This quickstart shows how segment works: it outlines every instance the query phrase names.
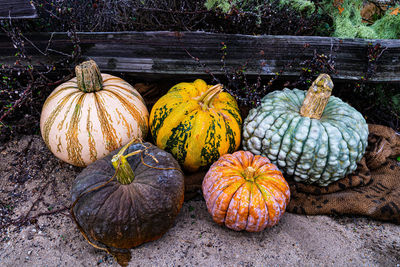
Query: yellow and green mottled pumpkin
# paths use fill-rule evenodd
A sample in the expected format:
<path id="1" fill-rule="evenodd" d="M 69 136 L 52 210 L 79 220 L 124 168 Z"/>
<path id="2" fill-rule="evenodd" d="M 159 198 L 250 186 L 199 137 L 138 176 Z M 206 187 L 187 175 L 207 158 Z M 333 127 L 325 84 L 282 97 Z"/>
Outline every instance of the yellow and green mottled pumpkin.
<path id="1" fill-rule="evenodd" d="M 55 89 L 46 100 L 42 110 L 40 122 L 41 134 L 48 148 L 60 159 L 76 166 L 85 166 L 105 156 L 111 152 L 127 143 L 132 139 L 145 137 L 148 131 L 148 111 L 140 94 L 127 82 L 117 77 L 107 74 L 101 74 L 95 62 L 91 60 L 82 63 L 76 67 L 76 77 L 62 84 Z"/>
<path id="2" fill-rule="evenodd" d="M 240 134 L 242 121 L 236 100 L 228 92 L 223 92 L 222 85 L 219 84 L 214 86 L 208 85 L 202 79 L 198 79 L 191 83 L 180 83 L 172 87 L 167 94 L 160 98 L 155 104 L 150 114 L 150 131 L 157 146 L 171 153 L 186 170 L 191 171 L 195 171 L 202 167 L 208 166 L 218 159 L 222 155 L 236 151 L 240 144 Z"/>

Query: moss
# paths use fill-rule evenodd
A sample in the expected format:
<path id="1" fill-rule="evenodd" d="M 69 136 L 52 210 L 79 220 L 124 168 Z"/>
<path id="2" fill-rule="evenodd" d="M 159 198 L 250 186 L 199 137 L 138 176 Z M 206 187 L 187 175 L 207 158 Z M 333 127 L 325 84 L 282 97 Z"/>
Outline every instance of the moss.
<path id="1" fill-rule="evenodd" d="M 388 10 L 384 16 L 380 19 L 378 20 L 371 26 L 374 30 L 379 36 L 379 38 L 386 39 L 395 39 L 400 38 L 400 14 L 395 15 L 391 15 L 391 10 Z M 400 7 L 400 5 L 396 7 Z"/>
<path id="2" fill-rule="evenodd" d="M 307 14 L 311 14 L 315 12 L 316 8 L 315 9 L 315 5 L 312 1 L 306 0 L 280 0 L 280 4 L 283 5 L 287 5 L 298 11 L 302 12 L 306 12 Z"/>
<path id="3" fill-rule="evenodd" d="M 246 7 L 251 7 L 252 11 L 258 10 L 262 5 L 274 2 L 270 0 L 265 1 L 251 0 L 205 0 L 205 7 L 210 10 L 211 9 L 215 9 L 219 8 L 225 13 L 229 13 L 234 6 L 235 8 L 242 9 Z M 279 0 L 280 7 L 289 6 L 295 10 L 302 12 L 306 12 L 311 15 L 315 10 L 315 6 L 313 2 L 309 0 Z"/>
<path id="4" fill-rule="evenodd" d="M 344 38 L 355 38 L 378 39 L 395 39 L 400 37 L 400 15 L 391 15 L 391 10 L 388 10 L 382 17 L 378 19 L 371 25 L 362 22 L 362 18 L 360 11 L 363 6 L 363 0 L 344 0 L 340 7 L 344 9 L 340 14 L 338 6 L 334 6 L 332 0 L 328 0 L 324 4 L 325 8 L 323 12 L 326 14 L 331 14 L 334 24 L 334 29 L 333 36 Z"/>

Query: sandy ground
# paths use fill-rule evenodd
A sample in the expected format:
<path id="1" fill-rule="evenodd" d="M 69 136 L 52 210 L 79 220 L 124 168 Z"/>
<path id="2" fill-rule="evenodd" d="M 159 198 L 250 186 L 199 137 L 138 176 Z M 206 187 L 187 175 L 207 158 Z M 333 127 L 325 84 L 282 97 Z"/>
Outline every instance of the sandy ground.
<path id="1" fill-rule="evenodd" d="M 299 265 L 313 266 L 317 265 L 332 266 L 400 266 L 400 226 L 357 217 L 306 216 L 286 213 L 278 225 L 259 233 L 236 232 L 215 224 L 207 212 L 205 203 L 200 195 L 185 203 L 174 227 L 159 240 L 144 244 L 132 250 L 132 259 L 129 266 L 260 266 L 271 265 L 288 266 Z M 76 228 L 67 211 L 33 218 L 37 214 L 43 212 L 50 213 L 69 205 L 69 190 L 73 180 L 80 169 L 67 165 L 54 158 L 47 149 L 39 136 L 23 136 L 0 146 L 0 266 L 118 266 L 115 260 L 104 252 L 90 246 Z M 35 203 L 24 224 L 4 226 L 11 221 L 24 216 Z"/>

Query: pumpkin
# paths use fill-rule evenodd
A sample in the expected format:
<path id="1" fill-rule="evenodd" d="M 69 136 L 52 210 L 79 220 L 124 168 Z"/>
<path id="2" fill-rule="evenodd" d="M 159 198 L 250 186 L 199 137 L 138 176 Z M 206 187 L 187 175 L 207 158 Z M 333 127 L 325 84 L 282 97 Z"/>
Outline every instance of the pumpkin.
<path id="1" fill-rule="evenodd" d="M 80 229 L 88 239 L 107 247 L 122 249 L 132 248 L 146 242 L 158 239 L 171 227 L 182 206 L 184 197 L 184 178 L 179 165 L 172 155 L 149 143 L 140 143 L 132 144 L 133 141 L 124 146 L 119 152 L 115 151 L 104 158 L 89 165 L 76 178 L 72 186 L 71 192 L 73 204 L 72 209 L 74 218 Z M 116 179 L 111 179 L 116 172 Z"/>
<path id="2" fill-rule="evenodd" d="M 194 172 L 201 168 L 204 169 L 219 158 L 222 154 L 231 153 L 237 150 L 240 144 L 240 134 L 242 121 L 236 100 L 228 93 L 224 92 L 220 84 L 214 86 L 208 85 L 202 80 L 198 79 L 191 83 L 180 83 L 172 87 L 167 94 L 162 97 L 156 102 L 151 111 L 149 120 L 150 128 L 153 139 L 157 146 L 171 153 L 186 170 Z"/>
<path id="3" fill-rule="evenodd" d="M 250 111 L 244 123 L 243 136 L 243 148 L 256 154 L 266 156 L 282 170 L 293 177 L 295 181 L 325 186 L 344 177 L 355 170 L 365 151 L 367 145 L 368 127 L 364 118 L 358 111 L 337 97 L 330 96 L 333 88 L 333 83 L 328 74 L 321 74 L 313 83 L 307 92 L 296 89 L 290 90 L 286 88 L 282 91 L 275 91 L 266 95 L 262 100 L 260 106 Z"/>
<path id="4" fill-rule="evenodd" d="M 83 166 L 102 158 L 112 151 L 122 146 L 134 138 L 144 138 L 148 131 L 148 111 L 142 98 L 136 90 L 124 80 L 108 74 L 101 74 L 95 62 L 91 59 L 75 67 L 76 77 L 58 86 L 49 96 L 46 100 L 43 107 L 40 120 L 40 127 L 42 136 L 48 148 L 60 159 L 76 166 Z"/>
<path id="5" fill-rule="evenodd" d="M 276 166 L 270 162 L 268 158 L 253 154 L 247 151 L 239 151 L 232 154 L 225 154 L 217 161 L 212 165 L 204 178 L 202 185 L 202 189 L 208 210 L 215 222 L 237 231 L 244 230 L 251 232 L 257 232 L 277 224 L 281 217 L 284 213 L 290 198 L 290 192 L 288 184 Z"/>

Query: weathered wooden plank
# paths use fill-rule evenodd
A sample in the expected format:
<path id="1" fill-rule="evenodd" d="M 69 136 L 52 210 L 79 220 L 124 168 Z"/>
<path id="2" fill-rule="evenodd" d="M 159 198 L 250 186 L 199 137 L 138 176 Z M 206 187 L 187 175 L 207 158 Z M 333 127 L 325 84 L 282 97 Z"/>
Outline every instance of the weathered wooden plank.
<path id="1" fill-rule="evenodd" d="M 37 16 L 36 10 L 34 6 L 30 2 L 29 0 L 0 0 L 0 19 L 4 19 L 9 18 L 13 19 L 28 18 L 36 18 Z"/>
<path id="2" fill-rule="evenodd" d="M 311 59 L 314 52 L 328 54 L 332 50 L 335 57 L 337 74 L 332 77 L 341 80 L 357 80 L 364 76 L 368 65 L 367 51 L 369 44 L 381 44 L 385 49 L 377 65 L 376 74 L 369 80 L 376 82 L 400 82 L 400 40 L 384 40 L 344 39 L 325 37 L 295 36 L 256 36 L 195 32 L 116 32 L 112 33 L 78 33 L 84 56 L 95 60 L 103 71 L 125 72 L 137 75 L 156 76 L 183 75 L 193 76 L 205 74 L 205 69 L 188 55 L 185 49 L 195 57 L 199 58 L 206 67 L 215 74 L 222 74 L 221 51 L 222 42 L 226 45 L 226 67 L 240 67 L 247 62 L 246 73 L 250 75 L 272 75 L 291 63 L 293 68 L 284 68 L 283 76 L 298 76 L 302 67 L 300 63 L 305 60 Z M 38 51 L 26 42 L 27 51 L 32 53 L 34 62 L 44 61 L 43 53 L 49 53 L 57 57 L 56 53 L 45 52 L 46 47 L 63 52 L 72 51 L 72 45 L 66 33 L 53 33 L 52 43 L 48 46 L 50 32 L 25 35 L 42 51 Z M 0 63 L 12 62 L 15 50 L 6 36 L 0 34 Z"/>

